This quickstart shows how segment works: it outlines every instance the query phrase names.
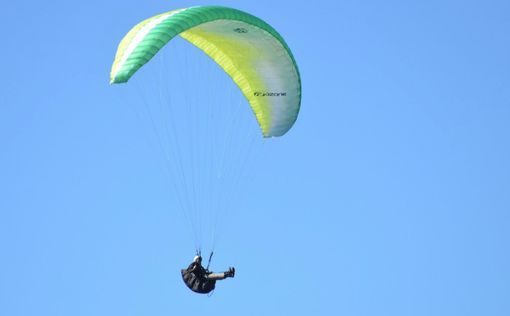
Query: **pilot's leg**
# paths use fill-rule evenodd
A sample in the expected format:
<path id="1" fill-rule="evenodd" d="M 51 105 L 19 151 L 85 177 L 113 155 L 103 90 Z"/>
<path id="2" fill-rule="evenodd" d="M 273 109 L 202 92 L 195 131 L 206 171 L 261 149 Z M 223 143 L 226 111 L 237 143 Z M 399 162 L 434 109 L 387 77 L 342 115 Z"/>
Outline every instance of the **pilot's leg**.
<path id="1" fill-rule="evenodd" d="M 212 273 L 207 275 L 207 278 L 213 280 L 222 280 L 229 277 L 234 277 L 235 273 L 235 269 L 231 267 L 227 272 L 219 273 Z"/>
<path id="2" fill-rule="evenodd" d="M 207 279 L 214 280 L 222 280 L 226 278 L 226 277 L 225 273 L 211 273 L 206 276 Z"/>

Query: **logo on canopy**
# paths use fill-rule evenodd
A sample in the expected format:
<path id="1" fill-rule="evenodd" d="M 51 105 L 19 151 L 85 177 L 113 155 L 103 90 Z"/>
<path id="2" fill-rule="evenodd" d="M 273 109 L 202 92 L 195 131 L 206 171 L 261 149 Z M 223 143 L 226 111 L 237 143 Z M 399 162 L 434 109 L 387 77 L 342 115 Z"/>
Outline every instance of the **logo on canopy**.
<path id="1" fill-rule="evenodd" d="M 235 28 L 234 31 L 241 34 L 242 33 L 248 33 L 248 30 L 244 28 L 238 27 L 240 28 Z"/>

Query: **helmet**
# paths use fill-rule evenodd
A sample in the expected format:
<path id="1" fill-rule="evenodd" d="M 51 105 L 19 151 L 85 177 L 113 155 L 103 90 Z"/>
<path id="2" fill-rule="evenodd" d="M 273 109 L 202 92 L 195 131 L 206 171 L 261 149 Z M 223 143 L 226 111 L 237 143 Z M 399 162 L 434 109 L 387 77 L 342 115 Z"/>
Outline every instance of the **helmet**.
<path id="1" fill-rule="evenodd" d="M 198 262 L 202 260 L 202 257 L 198 255 L 194 257 L 193 262 Z"/>

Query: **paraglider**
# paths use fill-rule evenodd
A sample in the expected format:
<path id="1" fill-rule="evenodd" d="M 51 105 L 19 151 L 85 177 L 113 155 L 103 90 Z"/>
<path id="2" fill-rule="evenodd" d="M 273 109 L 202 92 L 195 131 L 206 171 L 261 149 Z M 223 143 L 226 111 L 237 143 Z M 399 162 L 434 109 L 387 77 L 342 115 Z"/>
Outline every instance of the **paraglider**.
<path id="1" fill-rule="evenodd" d="M 298 67 L 290 49 L 281 35 L 269 24 L 254 16 L 239 10 L 218 6 L 196 6 L 171 11 L 154 16 L 139 23 L 128 32 L 119 44 L 111 70 L 110 79 L 111 84 L 125 83 L 146 64 L 170 41 L 178 35 L 205 53 L 230 76 L 248 102 L 259 126 L 263 137 L 268 138 L 281 136 L 288 132 L 295 122 L 299 112 L 301 100 L 301 81 Z M 235 272 L 233 268 L 223 273 L 215 274 L 202 267 L 199 255 L 188 268 L 181 271 L 184 282 L 192 290 L 199 293 L 208 293 L 214 289 L 216 281 L 234 276 Z M 191 217 L 200 215 L 195 204 L 189 203 Z M 201 218 L 198 224 L 192 224 L 193 229 L 204 226 Z M 177 183 L 177 187 L 182 186 L 186 189 L 187 183 Z M 200 107 L 196 106 L 192 111 L 200 111 Z M 212 115 L 208 120 L 214 120 Z M 216 142 L 210 146 L 216 147 Z M 197 248 L 197 254 L 202 249 Z"/>
<path id="2" fill-rule="evenodd" d="M 197 293 L 205 294 L 209 293 L 215 289 L 215 285 L 217 280 L 223 280 L 227 278 L 233 278 L 235 275 L 235 268 L 231 267 L 226 272 L 218 273 L 214 273 L 208 270 L 210 269 L 202 267 L 202 257 L 199 255 L 197 255 L 187 269 L 182 269 L 181 272 L 182 278 L 184 282 L 188 287 L 188 288 Z"/>

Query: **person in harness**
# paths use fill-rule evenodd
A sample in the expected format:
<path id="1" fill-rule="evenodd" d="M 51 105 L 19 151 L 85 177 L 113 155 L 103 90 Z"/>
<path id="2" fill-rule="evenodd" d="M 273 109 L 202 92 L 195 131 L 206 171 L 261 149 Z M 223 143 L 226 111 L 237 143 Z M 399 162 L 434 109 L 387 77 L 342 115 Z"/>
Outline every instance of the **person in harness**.
<path id="1" fill-rule="evenodd" d="M 193 291 L 197 293 L 206 294 L 210 292 L 215 289 L 215 285 L 217 280 L 222 280 L 231 277 L 235 277 L 235 268 L 230 267 L 228 271 L 220 273 L 215 273 L 211 272 L 206 268 L 202 267 L 202 257 L 199 255 L 197 255 L 187 269 L 181 269 L 182 278 L 187 287 Z"/>

